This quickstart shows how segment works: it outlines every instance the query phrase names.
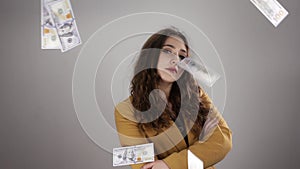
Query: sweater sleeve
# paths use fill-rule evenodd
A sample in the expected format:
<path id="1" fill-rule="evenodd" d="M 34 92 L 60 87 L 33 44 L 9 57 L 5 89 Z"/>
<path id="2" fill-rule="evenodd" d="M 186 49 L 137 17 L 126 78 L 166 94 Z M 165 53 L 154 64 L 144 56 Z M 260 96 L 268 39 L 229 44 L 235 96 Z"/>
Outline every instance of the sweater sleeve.
<path id="1" fill-rule="evenodd" d="M 228 126 L 224 119 L 221 117 L 217 127 L 215 129 L 209 138 L 204 142 L 197 141 L 187 149 L 185 149 L 179 152 L 175 152 L 170 155 L 164 159 L 162 160 L 172 169 L 178 169 L 187 168 L 188 164 L 187 159 L 187 151 L 188 149 L 194 153 L 198 158 L 202 160 L 204 164 L 204 168 L 206 168 L 212 166 L 222 160 L 230 150 L 232 146 L 232 138 L 231 131 Z"/>
<path id="2" fill-rule="evenodd" d="M 205 137 L 204 141 L 197 141 L 186 149 L 184 149 L 179 152 L 175 152 L 171 154 L 164 159 L 163 159 L 166 164 L 172 169 L 178 169 L 187 168 L 188 164 L 187 157 L 187 151 L 188 149 L 194 153 L 198 158 L 202 160 L 204 164 L 204 169 L 212 166 L 220 161 L 225 158 L 226 154 L 231 150 L 232 146 L 232 133 L 226 122 L 217 109 L 213 105 L 211 100 L 208 95 L 203 91 L 205 90 L 200 89 L 200 100 L 206 105 L 212 108 L 212 110 L 208 116 L 213 117 L 218 117 L 219 121 L 218 125 Z"/>

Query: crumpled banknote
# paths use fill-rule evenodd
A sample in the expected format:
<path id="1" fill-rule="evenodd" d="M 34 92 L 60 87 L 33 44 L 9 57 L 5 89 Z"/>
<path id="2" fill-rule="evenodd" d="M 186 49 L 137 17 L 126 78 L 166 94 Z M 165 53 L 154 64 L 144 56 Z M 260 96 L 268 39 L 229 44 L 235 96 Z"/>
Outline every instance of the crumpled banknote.
<path id="1" fill-rule="evenodd" d="M 41 5 L 42 14 L 41 19 L 41 49 L 59 49 L 63 52 L 67 51 L 81 44 L 81 39 L 79 34 L 71 4 L 69 0 L 42 0 Z"/>

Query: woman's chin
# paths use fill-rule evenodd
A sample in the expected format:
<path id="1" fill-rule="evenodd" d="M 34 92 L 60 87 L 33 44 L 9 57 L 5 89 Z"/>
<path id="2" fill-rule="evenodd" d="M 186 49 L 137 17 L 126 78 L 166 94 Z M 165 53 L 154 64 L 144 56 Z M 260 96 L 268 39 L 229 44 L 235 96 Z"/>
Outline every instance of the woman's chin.
<path id="1" fill-rule="evenodd" d="M 178 80 L 178 78 L 174 76 L 170 75 L 165 75 L 167 76 L 162 76 L 161 78 L 163 82 L 173 83 L 174 82 Z"/>

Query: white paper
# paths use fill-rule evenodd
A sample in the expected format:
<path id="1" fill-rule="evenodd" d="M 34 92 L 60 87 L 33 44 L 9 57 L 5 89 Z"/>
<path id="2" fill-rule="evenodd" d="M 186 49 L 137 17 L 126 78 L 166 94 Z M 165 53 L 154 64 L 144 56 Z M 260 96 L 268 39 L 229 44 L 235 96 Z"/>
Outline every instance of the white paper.
<path id="1" fill-rule="evenodd" d="M 188 169 L 203 169 L 204 165 L 203 167 L 203 163 L 202 160 L 201 160 L 196 156 L 189 150 L 188 151 Z"/>

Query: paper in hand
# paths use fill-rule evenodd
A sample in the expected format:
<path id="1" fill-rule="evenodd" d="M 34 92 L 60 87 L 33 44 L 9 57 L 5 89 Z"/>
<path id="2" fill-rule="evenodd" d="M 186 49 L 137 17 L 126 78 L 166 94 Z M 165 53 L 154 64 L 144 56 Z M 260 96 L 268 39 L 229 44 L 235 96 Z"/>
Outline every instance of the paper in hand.
<path id="1" fill-rule="evenodd" d="M 204 168 L 202 160 L 201 160 L 196 156 L 189 150 L 188 151 L 188 169 L 202 169 Z"/>
<path id="2" fill-rule="evenodd" d="M 250 0 L 269 21 L 276 27 L 277 27 L 282 20 L 288 15 L 288 11 L 284 8 L 283 9 L 282 5 L 277 2 L 277 0 Z"/>
<path id="3" fill-rule="evenodd" d="M 153 143 L 147 143 L 149 144 L 145 144 L 133 146 L 124 147 L 114 148 L 113 151 L 113 166 L 122 166 L 127 165 L 144 163 L 149 162 L 153 162 L 154 160 L 154 150 Z"/>

